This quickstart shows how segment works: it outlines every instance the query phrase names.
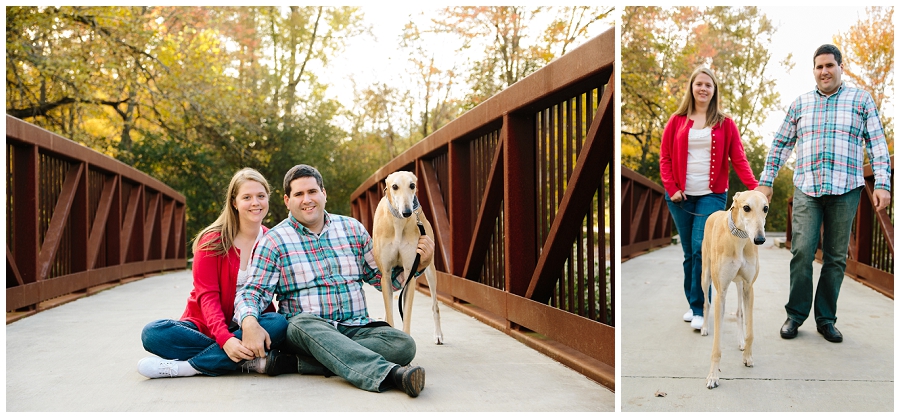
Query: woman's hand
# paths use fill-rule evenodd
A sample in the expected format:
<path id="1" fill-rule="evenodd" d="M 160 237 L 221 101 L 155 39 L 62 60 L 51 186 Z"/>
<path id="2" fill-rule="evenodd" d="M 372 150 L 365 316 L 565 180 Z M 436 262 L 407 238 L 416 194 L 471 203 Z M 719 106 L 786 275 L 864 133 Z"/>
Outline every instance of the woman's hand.
<path id="1" fill-rule="evenodd" d="M 254 357 L 253 352 L 249 349 L 243 346 L 242 342 L 237 337 L 232 337 L 227 340 L 223 347 L 223 349 L 231 360 L 235 362 L 239 362 L 242 360 L 252 360 Z"/>
<path id="2" fill-rule="evenodd" d="M 682 201 L 686 198 L 685 197 L 682 191 L 678 190 L 674 195 L 670 196 L 671 201 L 677 203 Z"/>

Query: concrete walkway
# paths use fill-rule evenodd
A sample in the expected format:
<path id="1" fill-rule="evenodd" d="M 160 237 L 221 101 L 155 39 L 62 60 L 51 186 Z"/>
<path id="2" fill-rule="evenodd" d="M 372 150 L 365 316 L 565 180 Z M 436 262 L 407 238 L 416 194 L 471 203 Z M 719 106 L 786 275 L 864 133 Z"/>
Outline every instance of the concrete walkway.
<path id="1" fill-rule="evenodd" d="M 772 246 L 771 234 L 767 244 L 760 249 L 761 272 L 755 285 L 753 368 L 744 367 L 738 346 L 736 309 L 737 293 L 733 285 L 727 293 L 720 368 L 720 386 L 710 391 L 704 383 L 710 367 L 712 336 L 703 337 L 681 318 L 688 308 L 683 290 L 681 245 L 669 246 L 621 263 L 621 376 L 618 387 L 621 397 L 621 411 L 894 411 L 894 301 L 848 277 L 844 279 L 838 304 L 837 326 L 844 336 L 843 343 L 829 343 L 817 333 L 813 315 L 800 327 L 798 338 L 783 340 L 778 332 L 786 317 L 784 309 L 789 289 L 789 272 L 790 251 Z M 814 263 L 814 281 L 818 278 L 821 263 Z"/>
<path id="2" fill-rule="evenodd" d="M 604 387 L 481 322 L 441 304 L 441 313 L 445 344 L 439 347 L 430 342 L 433 326 L 430 313 L 430 298 L 422 294 L 416 295 L 412 333 L 419 347 L 414 364 L 424 367 L 427 373 L 426 389 L 415 399 L 397 390 L 374 394 L 359 390 L 341 378 L 297 375 L 268 376 L 253 374 L 149 380 L 137 373 L 137 360 L 150 354 L 141 348 L 140 329 L 151 320 L 180 317 L 193 282 L 189 270 L 138 280 L 25 318 L 6 326 L 6 411 L 405 411 L 615 411 L 615 395 Z M 379 292 L 366 285 L 370 314 L 377 319 L 385 315 Z"/>

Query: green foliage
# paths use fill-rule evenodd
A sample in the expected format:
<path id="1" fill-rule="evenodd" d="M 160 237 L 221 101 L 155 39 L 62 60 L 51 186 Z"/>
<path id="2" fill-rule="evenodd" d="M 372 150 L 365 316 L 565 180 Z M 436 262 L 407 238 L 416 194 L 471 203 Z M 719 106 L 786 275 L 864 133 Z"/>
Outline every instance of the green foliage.
<path id="1" fill-rule="evenodd" d="M 697 66 L 706 65 L 716 73 L 724 109 L 737 124 L 752 171 L 758 177 L 762 170 L 767 151 L 763 144 L 760 128 L 769 113 L 778 107 L 779 95 L 775 89 L 775 81 L 768 75 L 772 57 L 767 47 L 775 30 L 770 20 L 755 7 L 680 7 L 670 8 L 648 7 L 625 7 L 622 30 L 622 164 L 661 184 L 659 173 L 659 147 L 665 124 L 684 96 L 691 73 Z M 783 168 L 776 182 L 771 213 L 768 225 L 770 230 L 785 230 L 786 199 L 793 190 L 790 180 L 790 168 Z M 729 199 L 735 192 L 747 189 L 732 170 L 729 182 Z M 786 65 L 787 59 L 779 64 Z"/>
<path id="2" fill-rule="evenodd" d="M 330 212 L 349 214 L 349 194 L 361 182 L 360 175 L 346 176 L 344 166 L 358 155 L 345 142 L 347 135 L 333 121 L 342 110 L 337 102 L 324 98 L 325 87 L 317 82 L 316 73 L 353 36 L 358 35 L 360 16 L 355 8 L 188 7 L 8 7 L 7 12 L 7 112 L 113 156 L 157 178 L 187 196 L 188 238 L 213 221 L 221 210 L 227 185 L 234 172 L 246 166 L 258 169 L 269 181 L 273 191 L 266 224 L 272 226 L 288 214 L 282 202 L 284 172 L 300 162 L 318 167 L 325 178 Z"/>

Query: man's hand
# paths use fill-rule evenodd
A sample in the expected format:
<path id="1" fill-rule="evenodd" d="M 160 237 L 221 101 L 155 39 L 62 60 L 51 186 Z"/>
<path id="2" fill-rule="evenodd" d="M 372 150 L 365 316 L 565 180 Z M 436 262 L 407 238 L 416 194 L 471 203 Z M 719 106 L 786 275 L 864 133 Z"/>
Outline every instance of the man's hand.
<path id="1" fill-rule="evenodd" d="M 881 189 L 875 189 L 873 193 L 874 204 L 876 212 L 880 211 L 886 208 L 890 205 L 891 198 L 891 194 L 887 190 Z"/>
<path id="2" fill-rule="evenodd" d="M 270 348 L 271 340 L 269 334 L 259 324 L 256 317 L 248 316 L 241 323 L 242 332 L 243 341 L 242 339 L 243 346 L 250 350 L 254 357 L 266 357 L 266 350 Z"/>
<path id="3" fill-rule="evenodd" d="M 223 349 L 231 360 L 235 362 L 239 362 L 242 360 L 252 360 L 254 357 L 253 352 L 249 349 L 243 346 L 242 341 L 235 337 L 232 337 L 227 340 L 223 347 Z"/>
<path id="4" fill-rule="evenodd" d="M 684 200 L 685 196 L 682 191 L 678 190 L 680 191 L 675 192 L 670 198 L 671 201 L 676 203 L 680 202 Z"/>
<path id="5" fill-rule="evenodd" d="M 756 187 L 754 190 L 763 193 L 766 197 L 767 199 L 771 204 L 771 200 L 773 195 L 773 191 L 772 187 L 759 185 L 761 186 Z"/>
<path id="6" fill-rule="evenodd" d="M 431 264 L 433 260 L 434 250 L 435 245 L 433 240 L 429 236 L 425 235 L 421 235 L 418 242 L 417 247 L 417 253 L 421 255 L 419 267 L 419 271 L 422 271 Z"/>

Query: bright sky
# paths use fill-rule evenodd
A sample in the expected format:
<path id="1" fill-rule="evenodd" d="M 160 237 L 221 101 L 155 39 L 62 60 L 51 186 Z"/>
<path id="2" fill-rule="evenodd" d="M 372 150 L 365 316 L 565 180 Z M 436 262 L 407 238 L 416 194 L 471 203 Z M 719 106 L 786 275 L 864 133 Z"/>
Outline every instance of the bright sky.
<path id="1" fill-rule="evenodd" d="M 361 89 L 375 82 L 385 82 L 391 85 L 400 86 L 399 81 L 404 80 L 409 83 L 409 65 L 407 53 L 401 50 L 399 40 L 405 25 L 414 15 L 421 29 L 425 29 L 425 19 L 418 15 L 423 12 L 428 16 L 435 16 L 443 6 L 419 7 L 408 3 L 397 7 L 373 6 L 362 6 L 361 9 L 365 15 L 365 24 L 370 25 L 374 36 L 362 35 L 350 40 L 343 54 L 333 58 L 329 65 L 329 78 L 331 85 L 328 91 L 335 96 L 347 107 L 351 106 L 354 92 L 350 77 L 357 83 L 357 88 Z M 452 40 L 434 42 L 427 48 L 434 53 L 439 68 L 445 69 L 455 62 L 462 62 L 465 58 L 455 56 Z M 612 22 L 591 25 L 588 39 L 598 35 L 614 27 Z M 536 19 L 534 30 L 542 30 L 545 23 Z M 464 84 L 464 80 L 459 79 L 458 83 Z M 551 15 L 545 13 L 546 18 Z M 460 66 L 459 70 L 466 69 Z"/>

